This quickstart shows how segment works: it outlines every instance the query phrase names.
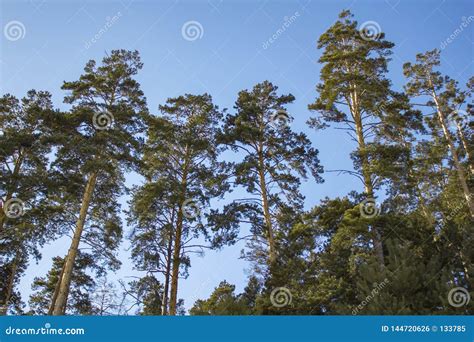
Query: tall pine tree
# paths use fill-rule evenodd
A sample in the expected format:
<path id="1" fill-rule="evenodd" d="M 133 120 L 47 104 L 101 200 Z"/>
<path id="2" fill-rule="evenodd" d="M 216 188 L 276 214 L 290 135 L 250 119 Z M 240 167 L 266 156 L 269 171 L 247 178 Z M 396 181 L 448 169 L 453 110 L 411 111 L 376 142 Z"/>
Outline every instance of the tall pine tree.
<path id="1" fill-rule="evenodd" d="M 124 188 L 124 172 L 133 168 L 139 156 L 141 143 L 139 134 L 144 128 L 144 118 L 147 114 L 146 102 L 139 85 L 134 77 L 142 67 L 138 52 L 133 52 L 122 50 L 114 50 L 102 60 L 102 65 L 97 66 L 94 60 L 89 61 L 78 81 L 64 82 L 63 89 L 70 93 L 65 97 L 65 102 L 73 105 L 71 112 L 66 115 L 63 120 L 64 130 L 62 144 L 58 150 L 54 166 L 59 176 L 69 179 L 69 184 L 63 190 L 62 202 L 65 207 L 77 209 L 78 213 L 71 244 L 52 300 L 50 313 L 60 315 L 65 313 L 75 261 L 81 243 L 85 238 L 97 254 L 113 260 L 116 268 L 117 262 L 111 253 L 117 247 L 121 237 L 121 228 L 118 213 L 118 197 Z"/>

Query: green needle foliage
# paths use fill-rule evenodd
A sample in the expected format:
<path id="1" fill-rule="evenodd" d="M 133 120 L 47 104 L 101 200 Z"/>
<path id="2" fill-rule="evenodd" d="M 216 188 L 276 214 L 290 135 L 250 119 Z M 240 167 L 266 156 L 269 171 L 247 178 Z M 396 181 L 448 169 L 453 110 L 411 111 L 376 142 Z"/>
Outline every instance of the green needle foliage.
<path id="1" fill-rule="evenodd" d="M 89 268 L 94 268 L 95 263 L 93 257 L 87 254 L 83 254 L 79 252 L 75 261 L 75 266 L 71 281 L 71 289 L 68 300 L 66 311 L 68 314 L 79 315 L 90 315 L 95 313 L 93 309 L 92 296 L 96 284 L 94 280 L 85 270 Z M 64 259 L 59 257 L 55 257 L 51 268 L 46 277 L 35 277 L 32 286 L 33 293 L 30 297 L 29 303 L 30 309 L 29 315 L 44 315 L 48 314 L 51 301 L 55 291 L 56 285 L 59 280 L 64 264 Z"/>
<path id="2" fill-rule="evenodd" d="M 51 100 L 51 93 L 31 90 L 23 99 L 19 100 L 11 95 L 4 95 L 0 100 L 0 198 L 2 206 L 0 213 L 0 285 L 0 314 L 6 314 L 13 305 L 19 313 L 21 295 L 14 290 L 29 263 L 30 258 L 38 260 L 41 256 L 39 248 L 56 236 L 58 232 L 53 219 L 56 211 L 49 195 L 54 183 L 49 179 L 50 175 L 48 168 L 48 155 L 51 151 L 53 132 L 49 124 L 55 115 Z"/>
<path id="3" fill-rule="evenodd" d="M 115 270 L 120 263 L 113 254 L 119 243 L 122 236 L 118 199 L 124 189 L 124 173 L 133 169 L 139 160 L 140 151 L 143 140 L 140 136 L 144 129 L 144 120 L 147 116 L 146 102 L 139 84 L 133 78 L 142 67 L 138 52 L 115 50 L 104 58 L 101 65 L 97 66 L 95 61 L 89 61 L 78 81 L 64 82 L 63 89 L 70 93 L 65 97 L 65 102 L 73 105 L 71 111 L 57 121 L 63 128 L 57 153 L 53 165 L 58 178 L 68 179 L 63 184 L 59 201 L 67 209 L 66 216 L 73 215 L 66 221 L 75 222 L 73 239 L 64 265 L 64 269 L 57 285 L 57 290 L 51 304 L 51 313 L 57 315 L 64 314 L 75 260 L 81 241 L 90 246 L 97 261 L 103 260 Z"/>
<path id="4" fill-rule="evenodd" d="M 319 129 L 326 128 L 330 124 L 346 131 L 358 147 L 351 156 L 355 170 L 339 170 L 356 176 L 362 181 L 366 200 L 375 201 L 376 193 L 391 175 L 398 173 L 401 168 L 396 166 L 403 164 L 407 155 L 406 139 L 410 129 L 420 129 L 420 113 L 412 110 L 405 95 L 391 90 L 391 82 L 387 77 L 389 57 L 394 44 L 385 40 L 385 33 L 379 32 L 372 37 L 358 29 L 358 25 L 349 11 L 342 11 L 338 21 L 319 38 L 318 48 L 324 49 L 319 61 L 323 65 L 320 76 L 321 82 L 317 85 L 318 99 L 308 107 L 319 115 L 308 120 L 309 126 Z M 384 264 L 383 230 L 373 221 L 367 223 L 367 233 L 373 241 L 374 252 L 379 261 L 380 265 Z"/>
<path id="5" fill-rule="evenodd" d="M 222 148 L 216 140 L 216 134 L 222 114 L 213 103 L 210 95 L 187 95 L 168 99 L 165 105 L 159 106 L 162 116 L 150 118 L 142 166 L 140 170 L 145 179 L 145 185 L 135 188 L 131 204 L 130 221 L 134 227 L 131 237 L 133 242 L 132 256 L 138 269 L 152 273 L 162 272 L 165 278 L 164 291 L 163 314 L 176 315 L 178 301 L 177 296 L 179 276 L 187 274 L 187 269 L 190 265 L 189 253 L 202 253 L 204 248 L 219 248 L 227 241 L 219 234 L 217 227 L 211 228 L 205 222 L 208 215 L 204 213 L 205 208 L 210 206 L 210 201 L 223 195 L 228 189 L 226 164 L 217 161 Z"/>
<path id="6" fill-rule="evenodd" d="M 251 91 L 245 90 L 239 93 L 235 106 L 236 113 L 226 117 L 220 140 L 243 158 L 234 164 L 234 184 L 245 188 L 250 196 L 226 206 L 222 215 L 227 218 L 229 228 L 234 224 L 234 228 L 241 222 L 249 222 L 252 238 L 249 242 L 250 252 L 245 256 L 257 265 L 264 265 L 278 260 L 277 237 L 279 230 L 279 217 L 288 207 L 297 212 L 302 210 L 304 199 L 299 190 L 301 180 L 305 180 L 310 173 L 316 182 L 322 182 L 322 167 L 319 162 L 317 150 L 311 147 L 311 143 L 304 133 L 295 133 L 291 128 L 292 116 L 286 111 L 286 106 L 294 101 L 292 94 L 282 95 L 277 94 L 278 87 L 266 81 L 254 86 Z"/>

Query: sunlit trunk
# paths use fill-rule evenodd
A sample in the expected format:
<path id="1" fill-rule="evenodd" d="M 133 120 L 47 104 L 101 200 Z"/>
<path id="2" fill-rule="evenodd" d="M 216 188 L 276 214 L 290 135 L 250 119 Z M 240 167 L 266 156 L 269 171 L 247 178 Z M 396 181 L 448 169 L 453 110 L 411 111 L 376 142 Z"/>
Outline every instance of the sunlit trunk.
<path id="1" fill-rule="evenodd" d="M 96 182 L 97 176 L 97 172 L 90 174 L 84 193 L 79 216 L 71 245 L 65 260 L 64 269 L 59 280 L 59 288 L 57 296 L 55 299 L 52 312 L 53 315 L 64 315 L 66 310 L 67 301 L 69 293 L 73 268 L 78 252 L 81 238 L 84 227 L 87 214 L 92 197 Z"/>

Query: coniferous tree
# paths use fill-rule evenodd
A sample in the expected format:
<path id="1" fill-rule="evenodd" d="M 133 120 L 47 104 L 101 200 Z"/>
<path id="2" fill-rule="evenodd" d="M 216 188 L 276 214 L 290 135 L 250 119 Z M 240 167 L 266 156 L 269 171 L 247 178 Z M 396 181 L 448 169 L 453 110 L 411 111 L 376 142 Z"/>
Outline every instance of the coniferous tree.
<path id="1" fill-rule="evenodd" d="M 257 314 L 257 302 L 260 295 L 261 287 L 257 278 L 255 277 L 250 277 L 248 284 L 242 294 L 235 294 L 235 286 L 223 280 L 214 290 L 208 299 L 204 300 L 197 300 L 189 311 L 190 315 L 253 315 Z"/>
<path id="2" fill-rule="evenodd" d="M 465 94 L 460 91 L 455 81 L 435 70 L 440 64 L 440 58 L 438 50 L 429 51 L 424 54 L 417 54 L 417 64 L 406 63 L 404 66 L 404 74 L 409 80 L 406 87 L 409 95 L 413 97 L 425 96 L 429 99 L 425 105 L 432 108 L 436 114 L 430 123 L 432 127 L 434 136 L 438 134 L 438 130 L 440 130 L 449 149 L 450 155 L 455 168 L 464 197 L 473 219 L 474 219 L 474 200 L 470 191 L 466 171 L 462 161 L 458 146 L 456 146 L 456 135 L 458 134 L 466 153 L 468 157 L 467 163 L 472 171 L 473 167 L 469 158 L 470 148 L 467 143 L 463 125 L 461 119 L 457 114 L 459 107 L 464 102 Z M 455 126 L 454 133 L 450 130 L 450 121 Z"/>
<path id="3" fill-rule="evenodd" d="M 216 234 L 212 235 L 204 220 L 203 208 L 209 205 L 211 199 L 222 196 L 229 186 L 226 181 L 226 166 L 217 160 L 221 148 L 216 141 L 216 130 L 223 115 L 212 102 L 210 95 L 188 95 L 169 99 L 165 105 L 159 106 L 163 117 L 155 117 L 150 120 L 143 164 L 141 171 L 146 180 L 145 185 L 136 190 L 132 206 L 132 220 L 136 224 L 131 238 L 137 242 L 133 251 L 138 267 L 149 272 L 162 271 L 165 276 L 165 289 L 171 291 L 164 294 L 164 303 L 169 302 L 169 310 L 164 304 L 163 311 L 172 315 L 177 314 L 178 300 L 178 281 L 182 267 L 185 272 L 189 264 L 189 254 L 199 252 L 204 248 L 218 247 L 227 242 L 218 237 L 217 227 L 213 229 Z M 204 245 L 192 240 L 201 235 L 210 244 Z"/>
<path id="4" fill-rule="evenodd" d="M 49 179 L 50 174 L 48 170 L 48 154 L 51 150 L 53 138 L 53 132 L 49 125 L 55 114 L 51 101 L 51 93 L 31 90 L 21 101 L 10 95 L 4 95 L 0 100 L 0 204 L 0 272 L 4 275 L 0 279 L 0 314 L 6 314 L 11 304 L 18 308 L 20 297 L 15 288 L 27 266 L 30 258 L 39 259 L 41 255 L 39 249 L 44 243 L 56 235 L 57 229 L 53 223 L 53 218 L 55 209 L 50 200 L 51 189 L 54 188 L 54 182 Z"/>
<path id="5" fill-rule="evenodd" d="M 173 239 L 174 229 L 176 222 L 178 208 L 175 204 L 175 194 L 168 181 L 165 177 L 157 179 L 150 175 L 146 182 L 143 186 L 134 189 L 133 196 L 129 213 L 129 222 L 133 227 L 130 237 L 132 245 L 132 259 L 134 260 L 136 269 L 141 271 L 145 271 L 149 274 L 159 273 L 163 274 L 164 280 L 164 286 L 161 306 L 162 310 L 161 315 L 167 315 L 168 314 L 171 273 L 173 254 Z"/>
<path id="6" fill-rule="evenodd" d="M 243 304 L 239 302 L 238 298 L 235 294 L 235 286 L 223 281 L 215 288 L 213 292 L 207 300 L 198 300 L 190 310 L 190 315 L 241 315 L 246 314 L 246 308 Z"/>
<path id="7" fill-rule="evenodd" d="M 294 101 L 292 94 L 282 95 L 277 94 L 278 87 L 267 81 L 254 86 L 251 91 L 244 90 L 239 93 L 235 106 L 236 113 L 227 116 L 220 138 L 235 152 L 240 152 L 244 158 L 234 165 L 235 184 L 243 186 L 252 197 L 237 200 L 224 208 L 223 215 L 227 221 L 227 226 L 232 228 L 232 223 L 250 223 L 252 238 L 249 243 L 252 252 L 246 256 L 259 267 L 278 260 L 278 241 L 279 227 L 278 216 L 288 208 L 297 212 L 301 211 L 304 199 L 299 190 L 301 179 L 306 179 L 309 172 L 317 182 L 322 182 L 321 176 L 322 167 L 319 163 L 317 150 L 311 147 L 311 143 L 304 133 L 295 133 L 290 127 L 290 122 L 294 119 L 286 112 L 286 106 Z"/>
<path id="8" fill-rule="evenodd" d="M 403 154 L 403 146 L 395 146 L 383 143 L 384 138 L 388 138 L 387 133 L 396 133 L 404 125 L 410 125 L 420 117 L 412 112 L 407 97 L 391 90 L 391 81 L 386 78 L 388 61 L 394 44 L 385 40 L 385 33 L 379 32 L 372 36 L 357 28 L 358 22 L 352 19 L 352 15 L 348 10 L 340 13 L 340 19 L 319 38 L 318 47 L 324 49 L 318 62 L 323 63 L 320 77 L 322 82 L 316 87 L 319 95 L 315 102 L 308 107 L 319 114 L 309 120 L 310 126 L 319 129 L 327 127 L 329 122 L 347 131 L 357 145 L 355 152 L 351 155 L 356 171 L 345 171 L 358 177 L 363 182 L 365 198 L 360 205 L 362 213 L 366 208 L 369 214 L 364 217 L 372 216 L 372 211 L 378 211 L 375 192 L 382 186 L 387 173 Z M 369 236 L 374 246 L 374 251 L 380 265 L 384 265 L 383 233 L 377 222 L 371 218 L 366 222 L 368 231 L 365 235 Z M 395 130 L 391 132 L 387 130 L 392 123 L 396 123 Z"/>
<path id="9" fill-rule="evenodd" d="M 138 135 L 144 129 L 144 118 L 147 114 L 145 99 L 139 85 L 133 78 L 142 67 L 138 52 L 115 50 L 110 55 L 105 57 L 99 67 L 93 59 L 87 63 L 82 76 L 76 81 L 64 83 L 63 89 L 70 92 L 65 98 L 65 102 L 73 105 L 72 110 L 63 119 L 63 137 L 53 165 L 58 177 L 68 178 L 68 184 L 63 187 L 60 201 L 65 208 L 74 208 L 79 214 L 71 213 L 70 220 L 76 219 L 72 240 L 51 305 L 50 313 L 54 315 L 64 315 L 70 286 L 72 273 L 81 242 L 85 242 L 91 246 L 97 258 L 106 257 L 111 267 L 118 267 L 118 262 L 112 252 L 117 247 L 121 237 L 118 197 L 124 188 L 124 172 L 133 168 L 138 158 L 142 141 Z"/>

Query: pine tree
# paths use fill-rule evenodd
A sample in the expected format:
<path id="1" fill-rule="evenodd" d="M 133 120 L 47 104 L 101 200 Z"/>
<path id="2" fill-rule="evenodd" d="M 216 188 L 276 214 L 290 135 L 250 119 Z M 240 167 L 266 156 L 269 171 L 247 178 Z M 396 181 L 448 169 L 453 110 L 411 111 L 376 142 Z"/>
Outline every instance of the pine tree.
<path id="1" fill-rule="evenodd" d="M 368 314 L 404 315 L 411 314 L 444 314 L 456 312 L 447 302 L 450 286 L 449 281 L 449 267 L 441 260 L 443 255 L 424 255 L 420 253 L 420 248 L 410 243 L 396 240 L 388 244 L 389 251 L 387 261 L 387 267 L 381 271 L 376 265 L 361 265 L 357 283 L 359 290 L 359 302 L 351 308 L 346 308 L 346 313 L 350 309 L 353 314 L 361 315 Z"/>
<path id="2" fill-rule="evenodd" d="M 221 148 L 216 141 L 216 133 L 222 114 L 212 102 L 210 95 L 187 95 L 169 99 L 165 105 L 160 106 L 162 117 L 154 117 L 150 119 L 143 164 L 141 171 L 146 180 L 145 186 L 136 190 L 132 206 L 132 217 L 136 226 L 131 239 L 137 242 L 134 252 L 135 259 L 141 269 L 151 272 L 162 271 L 165 275 L 165 286 L 167 290 L 169 281 L 169 310 L 164 306 L 163 310 L 173 316 L 177 313 L 178 300 L 177 296 L 180 271 L 184 266 L 185 272 L 189 264 L 189 253 L 202 253 L 203 248 L 219 247 L 226 242 L 213 236 L 204 221 L 203 208 L 209 206 L 210 200 L 222 196 L 228 188 L 225 164 L 219 163 L 217 159 Z M 210 244 L 204 245 L 195 241 L 200 235 Z M 154 238 L 155 244 L 149 242 L 147 237 Z M 164 298 L 167 303 L 168 294 L 166 290 Z"/>
<path id="3" fill-rule="evenodd" d="M 389 137 L 387 134 L 396 134 L 403 125 L 414 124 L 419 118 L 419 114 L 412 111 L 405 96 L 391 90 L 391 82 L 386 78 L 388 61 L 394 44 L 385 40 L 385 34 L 381 32 L 371 35 L 357 28 L 358 22 L 352 19 L 352 14 L 348 11 L 344 11 L 339 15 L 340 19 L 319 38 L 318 47 L 324 49 L 319 61 L 323 66 L 321 70 L 321 83 L 317 85 L 318 97 L 315 102 L 308 107 L 320 115 L 309 119 L 309 125 L 317 129 L 327 128 L 328 124 L 333 124 L 346 131 L 357 144 L 356 151 L 351 155 L 356 171 L 342 171 L 356 176 L 363 182 L 365 196 L 364 203 L 372 203 L 371 206 L 375 206 L 375 193 L 382 185 L 388 170 L 393 170 L 392 164 L 403 156 L 403 146 L 384 145 L 383 140 Z M 383 233 L 374 221 L 368 221 L 368 232 L 371 236 L 375 253 L 380 265 L 384 265 Z M 390 130 L 391 123 L 396 123 L 395 129 Z M 389 138 L 393 142 L 396 135 Z"/>
<path id="4" fill-rule="evenodd" d="M 10 95 L 4 95 L 0 100 L 0 200 L 2 205 L 0 209 L 0 270 L 5 276 L 0 278 L 0 314 L 6 314 L 11 304 L 19 309 L 20 295 L 14 290 L 27 266 L 30 258 L 40 259 L 39 247 L 56 235 L 57 229 L 52 221 L 55 209 L 50 202 L 50 193 L 54 183 L 49 179 L 48 162 L 48 154 L 51 150 L 53 134 L 49 124 L 55 115 L 51 101 L 51 93 L 31 90 L 21 101 Z"/>
<path id="5" fill-rule="evenodd" d="M 409 80 L 407 87 L 407 92 L 411 97 L 427 96 L 429 99 L 425 105 L 432 108 L 435 113 L 435 118 L 431 123 L 435 132 L 440 129 L 443 135 L 450 152 L 451 157 L 459 179 L 459 182 L 472 217 L 474 218 L 474 201 L 468 185 L 468 180 L 464 166 L 460 157 L 459 150 L 455 143 L 456 139 L 449 127 L 451 121 L 455 124 L 459 135 L 469 157 L 469 151 L 462 125 L 459 121 L 459 117 L 455 116 L 458 110 L 459 105 L 465 95 L 460 92 L 455 81 L 446 76 L 443 77 L 435 68 L 439 66 L 440 62 L 440 54 L 438 50 L 433 50 L 416 56 L 417 64 L 406 63 L 404 66 L 404 74 Z M 469 160 L 468 160 L 469 167 L 473 170 Z"/>
<path id="6" fill-rule="evenodd" d="M 221 136 L 221 140 L 235 152 L 241 152 L 242 159 L 234 165 L 235 184 L 245 187 L 251 197 L 237 200 L 224 208 L 223 216 L 226 221 L 227 228 L 232 236 L 236 235 L 230 228 L 238 227 L 238 222 L 248 222 L 251 226 L 252 240 L 248 243 L 252 253 L 246 256 L 257 265 L 264 265 L 278 260 L 277 242 L 279 213 L 287 207 L 302 209 L 303 197 L 299 191 L 301 179 L 306 179 L 309 171 L 317 182 L 323 182 L 319 174 L 323 171 L 318 159 L 318 151 L 311 147 L 310 140 L 302 133 L 295 133 L 290 127 L 292 118 L 287 112 L 285 106 L 293 102 L 295 98 L 291 95 L 277 95 L 278 87 L 267 81 L 254 86 L 251 91 L 244 90 L 239 93 L 235 106 L 236 113 L 226 117 Z M 268 251 L 264 251 L 264 246 L 268 246 Z M 232 226 L 232 222 L 237 222 L 236 226 Z"/>
<path id="7" fill-rule="evenodd" d="M 172 259 L 173 257 L 173 237 L 178 208 L 175 204 L 173 189 L 168 185 L 170 184 L 165 177 L 157 179 L 150 175 L 146 183 L 142 186 L 134 189 L 129 214 L 129 223 L 133 228 L 130 236 L 132 248 L 132 257 L 138 270 L 145 271 L 149 274 L 162 273 L 164 277 L 163 301 L 161 305 L 162 310 L 161 315 L 168 315 Z M 154 153 L 151 148 L 150 153 Z"/>
<path id="8" fill-rule="evenodd" d="M 73 238 L 51 304 L 51 314 L 64 315 L 70 287 L 72 272 L 81 241 L 87 242 L 92 247 L 96 254 L 110 260 L 114 268 L 119 265 L 112 252 L 117 247 L 121 237 L 121 228 L 118 213 L 118 198 L 124 187 L 124 172 L 133 168 L 138 159 L 142 141 L 138 134 L 143 131 L 145 118 L 147 114 L 145 99 L 139 85 L 133 78 L 142 67 L 138 52 L 133 52 L 122 50 L 115 50 L 104 58 L 101 65 L 97 66 L 94 60 L 89 61 L 78 81 L 64 82 L 63 89 L 70 92 L 65 98 L 65 102 L 73 105 L 72 110 L 63 119 L 63 134 L 62 145 L 58 150 L 54 166 L 58 176 L 68 179 L 69 183 L 62 190 L 63 194 L 61 200 L 64 208 L 75 208 L 79 213 L 75 225 Z"/>
<path id="9" fill-rule="evenodd" d="M 260 295 L 261 285 L 256 277 L 250 277 L 248 284 L 242 294 L 235 294 L 235 285 L 230 284 L 224 280 L 214 290 L 208 299 L 204 300 L 197 300 L 189 311 L 190 315 L 252 315 L 257 313 L 257 302 Z"/>
<path id="10" fill-rule="evenodd" d="M 225 281 L 222 281 L 214 290 L 208 300 L 198 300 L 190 310 L 190 315 L 241 315 L 246 314 L 246 309 L 244 305 L 239 302 L 238 298 L 235 294 L 235 285 L 232 285 Z"/>

